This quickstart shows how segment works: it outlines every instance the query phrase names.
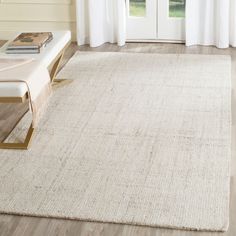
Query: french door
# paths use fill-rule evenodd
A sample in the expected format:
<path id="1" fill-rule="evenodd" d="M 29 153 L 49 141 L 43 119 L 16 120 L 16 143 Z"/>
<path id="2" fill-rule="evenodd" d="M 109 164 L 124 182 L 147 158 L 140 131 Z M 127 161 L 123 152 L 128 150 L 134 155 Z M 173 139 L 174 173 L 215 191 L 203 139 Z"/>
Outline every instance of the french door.
<path id="1" fill-rule="evenodd" d="M 130 40 L 185 40 L 185 26 L 184 22 L 185 12 L 185 0 L 126 0 L 127 6 L 127 38 Z"/>
<path id="2" fill-rule="evenodd" d="M 127 38 L 130 39 L 152 39 L 156 38 L 157 18 L 156 10 L 157 8 L 157 0 L 126 0 L 127 6 Z"/>

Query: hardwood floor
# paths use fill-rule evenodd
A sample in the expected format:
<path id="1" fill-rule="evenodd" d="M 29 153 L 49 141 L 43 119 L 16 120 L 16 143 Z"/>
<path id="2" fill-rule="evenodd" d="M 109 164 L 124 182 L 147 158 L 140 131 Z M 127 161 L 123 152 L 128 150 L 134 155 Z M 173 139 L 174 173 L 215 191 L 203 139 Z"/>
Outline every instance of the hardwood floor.
<path id="1" fill-rule="evenodd" d="M 232 236 L 236 236 L 236 125 L 236 99 L 235 95 L 236 81 L 236 50 L 231 48 L 224 50 L 220 50 L 214 47 L 203 47 L 197 46 L 188 48 L 181 44 L 146 43 L 127 43 L 127 45 L 121 48 L 115 45 L 107 44 L 97 48 L 92 49 L 86 46 L 78 48 L 75 44 L 71 44 L 66 53 L 63 62 L 64 65 L 69 59 L 78 49 L 82 51 L 105 51 L 128 52 L 159 53 L 175 53 L 210 54 L 217 54 L 232 55 L 232 84 L 233 88 L 232 99 L 233 123 L 232 132 L 232 152 L 231 193 L 230 216 L 230 226 L 228 232 L 224 233 L 206 232 L 195 232 L 145 227 L 129 225 L 114 224 L 90 222 L 63 220 L 49 218 L 29 217 L 10 215 L 0 215 L 0 236 L 59 236 L 63 235 L 68 236 L 89 235 L 116 236 L 114 235 L 129 236 L 133 235 L 150 236 Z M 3 138 L 6 133 L 10 131 L 19 117 L 26 107 L 25 106 L 21 107 L 16 105 L 0 105 L 0 139 Z"/>

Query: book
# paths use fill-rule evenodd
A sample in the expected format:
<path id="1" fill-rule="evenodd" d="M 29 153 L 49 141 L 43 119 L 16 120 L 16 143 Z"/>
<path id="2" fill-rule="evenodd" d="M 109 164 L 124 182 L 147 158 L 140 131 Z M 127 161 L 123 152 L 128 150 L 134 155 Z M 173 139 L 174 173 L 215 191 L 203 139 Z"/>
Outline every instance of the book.
<path id="1" fill-rule="evenodd" d="M 53 36 L 51 32 L 43 32 L 39 33 L 35 32 L 37 33 L 23 33 L 18 36 L 14 41 L 9 44 L 7 49 L 6 52 L 8 54 L 19 54 L 36 53 L 40 53 L 40 49 L 48 44 L 53 38 Z"/>
<path id="2" fill-rule="evenodd" d="M 6 53 L 9 54 L 36 54 L 40 53 L 40 49 L 31 49 L 23 50 L 25 49 L 21 50 L 6 50 Z"/>

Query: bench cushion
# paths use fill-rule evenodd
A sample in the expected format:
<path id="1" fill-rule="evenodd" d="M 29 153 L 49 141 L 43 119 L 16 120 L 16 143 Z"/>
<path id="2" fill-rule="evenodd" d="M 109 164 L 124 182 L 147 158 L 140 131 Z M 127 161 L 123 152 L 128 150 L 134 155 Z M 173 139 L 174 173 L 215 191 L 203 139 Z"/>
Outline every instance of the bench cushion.
<path id="1" fill-rule="evenodd" d="M 49 67 L 60 51 L 69 43 L 71 39 L 71 35 L 70 31 L 58 31 L 56 32 L 52 32 L 54 37 L 53 41 L 52 41 L 42 50 L 40 54 L 35 54 L 21 55 L 17 54 L 11 55 L 6 55 L 5 53 L 8 43 L 3 46 L 0 51 L 0 57 L 4 57 L 11 58 L 9 57 L 18 58 L 23 58 L 21 57 L 28 58 L 34 58 L 42 65 L 46 67 Z M 27 90 L 27 86 L 24 83 L 20 82 L 1 82 L 0 85 L 0 97 L 22 97 L 26 94 Z M 15 38 L 18 35 L 16 34 L 11 40 Z"/>
<path id="2" fill-rule="evenodd" d="M 5 83 L 0 83 L 0 97 L 23 97 L 27 92 L 27 87 L 25 83 L 21 82 L 3 82 Z"/>

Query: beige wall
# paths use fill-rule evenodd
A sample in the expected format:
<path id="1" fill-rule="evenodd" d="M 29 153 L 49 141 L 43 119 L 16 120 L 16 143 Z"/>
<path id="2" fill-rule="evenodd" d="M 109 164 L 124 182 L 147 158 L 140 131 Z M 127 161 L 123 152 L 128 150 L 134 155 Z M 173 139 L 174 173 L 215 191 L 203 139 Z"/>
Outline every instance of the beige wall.
<path id="1" fill-rule="evenodd" d="M 75 0 L 0 0 L 0 38 L 3 37 L 6 31 L 29 31 L 33 30 L 40 31 L 65 30 L 72 30 L 73 39 L 75 39 L 75 30 L 76 26 L 75 21 Z"/>

